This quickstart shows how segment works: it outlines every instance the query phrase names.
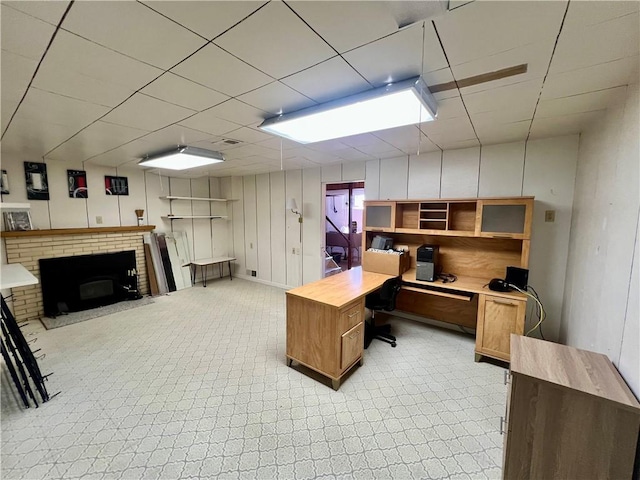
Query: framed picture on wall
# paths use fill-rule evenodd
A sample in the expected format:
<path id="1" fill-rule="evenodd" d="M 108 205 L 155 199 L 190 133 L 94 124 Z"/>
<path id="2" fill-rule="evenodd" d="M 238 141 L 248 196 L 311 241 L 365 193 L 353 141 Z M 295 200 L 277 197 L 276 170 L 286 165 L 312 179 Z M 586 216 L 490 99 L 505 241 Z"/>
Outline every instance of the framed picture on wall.
<path id="1" fill-rule="evenodd" d="M 28 162 L 24 162 L 25 173 L 27 193 L 27 199 L 32 200 L 49 200 L 49 194 L 46 164 L 44 163 Z"/>
<path id="2" fill-rule="evenodd" d="M 0 193 L 3 194 L 9 194 L 9 187 L 7 171 L 3 168 L 1 172 L 0 183 Z"/>
<path id="3" fill-rule="evenodd" d="M 128 184 L 128 177 L 110 176 L 105 176 L 105 193 L 108 195 L 129 195 Z"/>
<path id="4" fill-rule="evenodd" d="M 67 170 L 68 182 L 68 189 L 70 198 L 88 198 L 87 179 L 85 171 L 73 170 Z"/>
<path id="5" fill-rule="evenodd" d="M 22 231 L 33 230 L 33 226 L 29 210 L 23 211 L 11 211 L 3 212 L 4 219 L 5 225 L 6 230 L 11 231 Z"/>

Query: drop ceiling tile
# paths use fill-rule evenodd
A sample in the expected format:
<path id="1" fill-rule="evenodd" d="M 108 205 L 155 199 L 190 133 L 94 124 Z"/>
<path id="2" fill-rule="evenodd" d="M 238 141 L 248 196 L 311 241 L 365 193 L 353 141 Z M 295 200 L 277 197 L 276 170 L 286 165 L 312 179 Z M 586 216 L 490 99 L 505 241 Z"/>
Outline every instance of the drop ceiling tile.
<path id="1" fill-rule="evenodd" d="M 167 72 L 142 89 L 141 92 L 155 98 L 196 111 L 201 111 L 228 100 L 228 96 L 174 74 Z"/>
<path id="2" fill-rule="evenodd" d="M 0 68 L 2 73 L 0 77 L 1 104 L 2 120 L 2 124 L 1 131 L 4 132 L 7 124 L 14 112 L 26 90 L 37 66 L 37 61 L 6 51 L 2 51 L 0 58 Z"/>
<path id="3" fill-rule="evenodd" d="M 241 125 L 219 118 L 210 110 L 206 110 L 180 122 L 179 124 L 186 127 L 208 133 L 213 135 L 217 135 L 221 136 L 238 129 Z"/>
<path id="4" fill-rule="evenodd" d="M 270 139 L 258 142 L 256 143 L 262 146 L 280 151 L 281 150 L 287 150 L 300 147 L 299 143 L 286 139 L 279 137 L 271 136 Z"/>
<path id="5" fill-rule="evenodd" d="M 510 109 L 494 110 L 494 111 L 474 113 L 471 114 L 471 119 L 474 125 L 481 123 L 504 124 L 523 121 L 528 121 L 530 122 L 533 117 L 535 108 L 535 104 L 523 105 L 516 108 Z"/>
<path id="6" fill-rule="evenodd" d="M 334 57 L 324 62 L 280 80 L 285 84 L 317 102 L 321 103 L 334 100 L 370 89 L 370 84 L 350 66 L 346 61 L 339 57 Z"/>
<path id="7" fill-rule="evenodd" d="M 135 95 L 103 117 L 102 121 L 143 130 L 153 131 L 184 119 L 194 114 L 195 111 L 188 109 L 156 99 L 140 93 L 136 93 Z"/>
<path id="8" fill-rule="evenodd" d="M 542 138 L 580 133 L 591 123 L 602 117 L 602 111 L 597 111 L 593 112 L 586 112 L 569 115 L 541 118 L 535 118 L 531 128 L 530 139 Z"/>
<path id="9" fill-rule="evenodd" d="M 160 68 L 168 69 L 173 66 L 205 44 L 205 40 L 138 2 L 91 1 L 93 2 L 76 2 L 70 10 L 63 24 L 63 28 L 101 45 Z"/>
<path id="10" fill-rule="evenodd" d="M 338 1 L 327 2 L 315 1 L 307 2 L 293 2 L 290 7 L 328 43 L 340 53 L 344 52 L 373 41 L 397 31 L 398 26 L 386 2 Z"/>
<path id="11" fill-rule="evenodd" d="M 630 57 L 622 59 L 558 74 L 550 74 L 546 79 L 541 98 L 543 100 L 558 98 L 617 87 L 638 81 L 638 57 Z"/>
<path id="12" fill-rule="evenodd" d="M 402 151 L 382 140 L 378 140 L 377 142 L 367 145 L 357 147 L 358 150 L 365 153 L 375 157 L 386 158 L 390 157 L 394 157 L 402 154 Z"/>
<path id="13" fill-rule="evenodd" d="M 569 33 L 581 29 L 586 26 L 596 25 L 604 22 L 633 13 L 637 13 L 640 9 L 640 3 L 636 1 L 592 1 L 590 2 L 571 2 L 567 14 L 563 27 L 563 31 Z"/>
<path id="14" fill-rule="evenodd" d="M 422 61 L 422 28 L 416 26 L 408 28 L 376 41 L 345 53 L 344 58 L 365 78 L 375 86 L 382 86 L 388 83 L 400 81 L 419 75 L 423 72 L 429 72 L 439 70 L 448 66 L 446 59 L 441 49 L 432 24 L 426 24 L 424 50 L 424 69 Z"/>
<path id="15" fill-rule="evenodd" d="M 28 92 L 17 113 L 22 117 L 32 119 L 33 121 L 51 123 L 73 127 L 79 130 L 102 116 L 109 111 L 108 107 L 103 106 L 43 91 L 32 87 Z"/>
<path id="16" fill-rule="evenodd" d="M 475 93 L 517 83 L 521 83 L 537 79 L 542 79 L 546 74 L 549 64 L 551 54 L 554 46 L 555 38 L 545 42 L 540 42 L 519 47 L 493 55 L 474 60 L 452 67 L 455 78 L 459 80 L 527 63 L 527 71 L 528 72 L 463 88 L 463 93 Z"/>
<path id="17" fill-rule="evenodd" d="M 465 105 L 470 114 L 503 110 L 509 110 L 518 107 L 534 108 L 541 92 L 542 79 L 535 79 L 529 81 L 481 91 L 476 93 L 466 94 L 463 88 L 462 93 Z"/>
<path id="18" fill-rule="evenodd" d="M 238 25 L 213 41 L 228 52 L 273 77 L 280 78 L 287 76 L 321 62 L 335 55 L 335 52 L 282 2 L 271 2 Z"/>
<path id="19" fill-rule="evenodd" d="M 89 77 L 77 72 L 63 68 L 52 62 L 44 61 L 41 65 L 32 84 L 33 87 L 46 91 L 105 106 L 115 107 L 132 95 L 136 91 L 126 86 Z"/>
<path id="20" fill-rule="evenodd" d="M 97 121 L 49 153 L 45 157 L 55 160 L 82 161 L 110 150 L 118 147 L 146 134 L 146 131 L 100 121 Z"/>
<path id="21" fill-rule="evenodd" d="M 347 149 L 338 151 L 335 156 L 341 159 L 346 160 L 371 160 L 378 157 L 373 156 L 365 153 L 357 149 L 353 148 L 349 148 Z"/>
<path id="22" fill-rule="evenodd" d="M 306 145 L 309 149 L 321 152 L 331 153 L 340 151 L 350 147 L 341 141 L 343 139 L 335 139 L 318 142 Z"/>
<path id="23" fill-rule="evenodd" d="M 438 101 L 437 118 L 439 120 L 447 119 L 451 118 L 455 118 L 467 115 L 464 105 L 460 96 L 455 96 L 457 97 L 452 97 L 443 99 Z"/>
<path id="24" fill-rule="evenodd" d="M 473 2 L 434 20 L 444 47 L 451 65 L 458 65 L 472 60 L 486 57 L 518 47 L 539 42 L 553 41 L 558 33 L 566 6 L 566 2 Z"/>
<path id="25" fill-rule="evenodd" d="M 136 90 L 140 88 L 160 75 L 163 71 L 130 58 L 126 56 L 103 47 L 60 29 L 40 68 L 48 69 L 73 71 L 98 80 L 109 83 L 115 83 Z"/>
<path id="26" fill-rule="evenodd" d="M 2 4 L 10 7 L 49 23 L 57 26 L 68 5 L 70 2 L 66 0 L 52 1 L 23 1 L 3 1 Z"/>
<path id="27" fill-rule="evenodd" d="M 408 149 L 415 151 L 417 148 L 419 140 L 423 136 L 418 128 L 414 125 L 399 127 L 376 132 L 372 133 L 377 137 L 392 145 L 400 150 L 405 151 Z"/>
<path id="28" fill-rule="evenodd" d="M 440 147 L 423 135 L 421 140 L 419 149 L 411 148 L 413 149 L 402 149 L 405 153 L 410 154 L 419 154 L 427 152 L 439 151 L 443 150 Z"/>
<path id="29" fill-rule="evenodd" d="M 131 142 L 101 154 L 91 157 L 85 161 L 91 164 L 114 167 L 120 167 L 127 165 L 133 168 L 143 168 L 136 166 L 140 159 L 153 150 L 151 146 L 147 144 L 142 139 L 138 139 Z"/>
<path id="30" fill-rule="evenodd" d="M 541 118 L 559 116 L 593 111 L 606 109 L 611 106 L 624 102 L 627 90 L 626 85 L 609 89 L 566 97 L 547 100 L 541 100 L 536 111 L 536 118 Z"/>
<path id="31" fill-rule="evenodd" d="M 479 141 L 476 139 L 471 139 L 467 140 L 460 141 L 450 140 L 443 140 L 439 145 L 440 149 L 445 150 L 455 150 L 476 147 L 480 145 Z"/>
<path id="32" fill-rule="evenodd" d="M 272 136 L 263 132 L 259 130 L 246 127 L 242 127 L 230 132 L 226 135 L 228 138 L 240 141 L 244 143 L 257 143 L 263 141 L 268 140 L 272 138 Z"/>
<path id="33" fill-rule="evenodd" d="M 478 122 L 474 121 L 474 127 L 477 133 L 479 139 L 482 145 L 486 145 L 522 141 L 526 139 L 531 125 L 531 120 L 508 123 L 482 122 Z"/>
<path id="34" fill-rule="evenodd" d="M 453 73 L 449 67 L 448 67 L 431 72 L 427 72 L 422 76 L 428 87 L 449 83 L 454 81 Z M 446 98 L 459 97 L 459 90 L 455 87 L 450 89 L 434 93 L 433 95 L 437 102 Z"/>
<path id="35" fill-rule="evenodd" d="M 438 120 L 431 122 L 421 124 L 420 130 L 434 143 L 441 147 L 445 141 L 454 142 L 464 141 L 476 138 L 475 133 L 468 117 L 458 117 L 458 118 Z"/>
<path id="36" fill-rule="evenodd" d="M 143 3 L 149 7 L 172 19 L 176 22 L 210 40 L 216 37 L 242 20 L 263 5 L 263 1 L 144 1 Z"/>
<path id="37" fill-rule="evenodd" d="M 345 145 L 351 147 L 357 148 L 363 146 L 369 145 L 373 145 L 381 141 L 378 137 L 374 136 L 373 133 L 364 133 L 340 138 L 339 141 Z"/>
<path id="38" fill-rule="evenodd" d="M 283 113 L 296 111 L 316 104 L 315 102 L 280 82 L 276 81 L 275 82 L 259 88 L 241 96 L 238 99 L 263 111 L 273 116 Z"/>
<path id="39" fill-rule="evenodd" d="M 476 0 L 450 0 L 449 3 L 449 10 L 453 10 L 459 8 L 472 2 Z"/>
<path id="40" fill-rule="evenodd" d="M 230 100 L 207 110 L 207 111 L 220 118 L 245 126 L 247 125 L 256 126 L 269 116 L 267 113 L 261 110 L 235 99 Z"/>
<path id="41" fill-rule="evenodd" d="M 0 19 L 1 27 L 1 40 L 2 50 L 8 51 L 29 58 L 40 61 L 55 30 L 54 26 L 7 6 L 2 2 Z"/>
<path id="42" fill-rule="evenodd" d="M 27 159 L 41 158 L 48 152 L 75 134 L 78 130 L 73 127 L 40 121 L 35 121 L 31 118 L 27 118 L 17 115 L 13 120 L 2 141 L 2 147 L 10 151 L 18 152 Z"/>
<path id="43" fill-rule="evenodd" d="M 214 45 L 208 45 L 173 69 L 172 72 L 230 96 L 236 96 L 270 83 L 273 79 Z"/>
<path id="44" fill-rule="evenodd" d="M 159 150 L 173 146 L 184 145 L 191 145 L 198 142 L 215 138 L 210 134 L 188 128 L 179 124 L 166 127 L 148 134 L 135 142 L 142 141 L 151 148 Z M 151 153 L 150 150 L 145 153 Z"/>
<path id="45" fill-rule="evenodd" d="M 639 54 L 640 48 L 640 20 L 638 12 L 604 22 L 578 29 L 571 33 L 564 33 L 560 35 L 549 73 L 555 74 L 608 62 Z"/>

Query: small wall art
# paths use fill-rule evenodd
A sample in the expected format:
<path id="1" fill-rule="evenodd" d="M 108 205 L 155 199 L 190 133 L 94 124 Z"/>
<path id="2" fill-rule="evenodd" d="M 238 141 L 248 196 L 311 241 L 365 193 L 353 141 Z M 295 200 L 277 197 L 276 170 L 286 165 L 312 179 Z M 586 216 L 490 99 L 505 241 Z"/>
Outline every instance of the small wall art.
<path id="1" fill-rule="evenodd" d="M 128 177 L 110 176 L 105 176 L 105 193 L 108 195 L 129 195 L 128 184 Z"/>
<path id="2" fill-rule="evenodd" d="M 88 198 L 87 179 L 86 175 L 86 171 L 72 170 L 67 170 L 68 182 L 68 189 L 70 198 Z"/>
<path id="3" fill-rule="evenodd" d="M 24 211 L 13 211 L 3 212 L 5 225 L 6 230 L 11 231 L 22 231 L 33 230 L 33 226 L 29 210 Z"/>
<path id="4" fill-rule="evenodd" d="M 1 173 L 0 182 L 0 194 L 9 194 L 9 188 L 8 175 L 6 170 L 2 169 Z"/>
<path id="5" fill-rule="evenodd" d="M 49 200 L 49 194 L 46 164 L 44 163 L 28 162 L 24 162 L 25 173 L 27 192 L 27 199 L 32 200 Z"/>

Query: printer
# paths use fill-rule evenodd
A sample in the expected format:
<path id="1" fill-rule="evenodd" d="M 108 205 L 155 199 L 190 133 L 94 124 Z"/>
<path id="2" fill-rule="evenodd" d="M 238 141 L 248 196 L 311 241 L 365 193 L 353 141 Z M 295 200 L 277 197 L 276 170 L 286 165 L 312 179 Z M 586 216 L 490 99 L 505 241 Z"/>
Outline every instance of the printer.
<path id="1" fill-rule="evenodd" d="M 435 245 L 423 245 L 418 247 L 416 255 L 416 280 L 433 282 L 437 279 L 438 273 L 438 258 L 439 246 Z"/>

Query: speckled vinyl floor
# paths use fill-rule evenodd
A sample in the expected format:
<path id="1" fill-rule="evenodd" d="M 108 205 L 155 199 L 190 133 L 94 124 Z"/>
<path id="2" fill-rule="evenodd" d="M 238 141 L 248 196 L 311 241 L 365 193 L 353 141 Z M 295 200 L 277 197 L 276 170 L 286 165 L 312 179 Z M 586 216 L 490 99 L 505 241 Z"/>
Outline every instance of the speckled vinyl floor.
<path id="1" fill-rule="evenodd" d="M 62 390 L 60 395 L 37 409 L 21 410 L 2 364 L 1 473 L 3 479 L 85 478 L 111 479 L 244 478 L 250 479 L 373 478 L 411 479 L 416 478 L 499 478 L 502 450 L 498 418 L 503 414 L 506 391 L 501 367 L 473 361 L 474 340 L 470 336 L 401 319 L 392 319 L 393 332 L 398 338 L 397 349 L 375 339 L 365 354 L 364 365 L 356 369 L 336 392 L 285 363 L 285 293 L 280 289 L 240 279 L 222 279 L 157 298 L 153 304 L 49 331 L 34 323 L 24 329 L 37 337 L 37 347 L 47 354 L 40 362 L 43 373 L 54 372 L 47 385 L 50 394 Z"/>

